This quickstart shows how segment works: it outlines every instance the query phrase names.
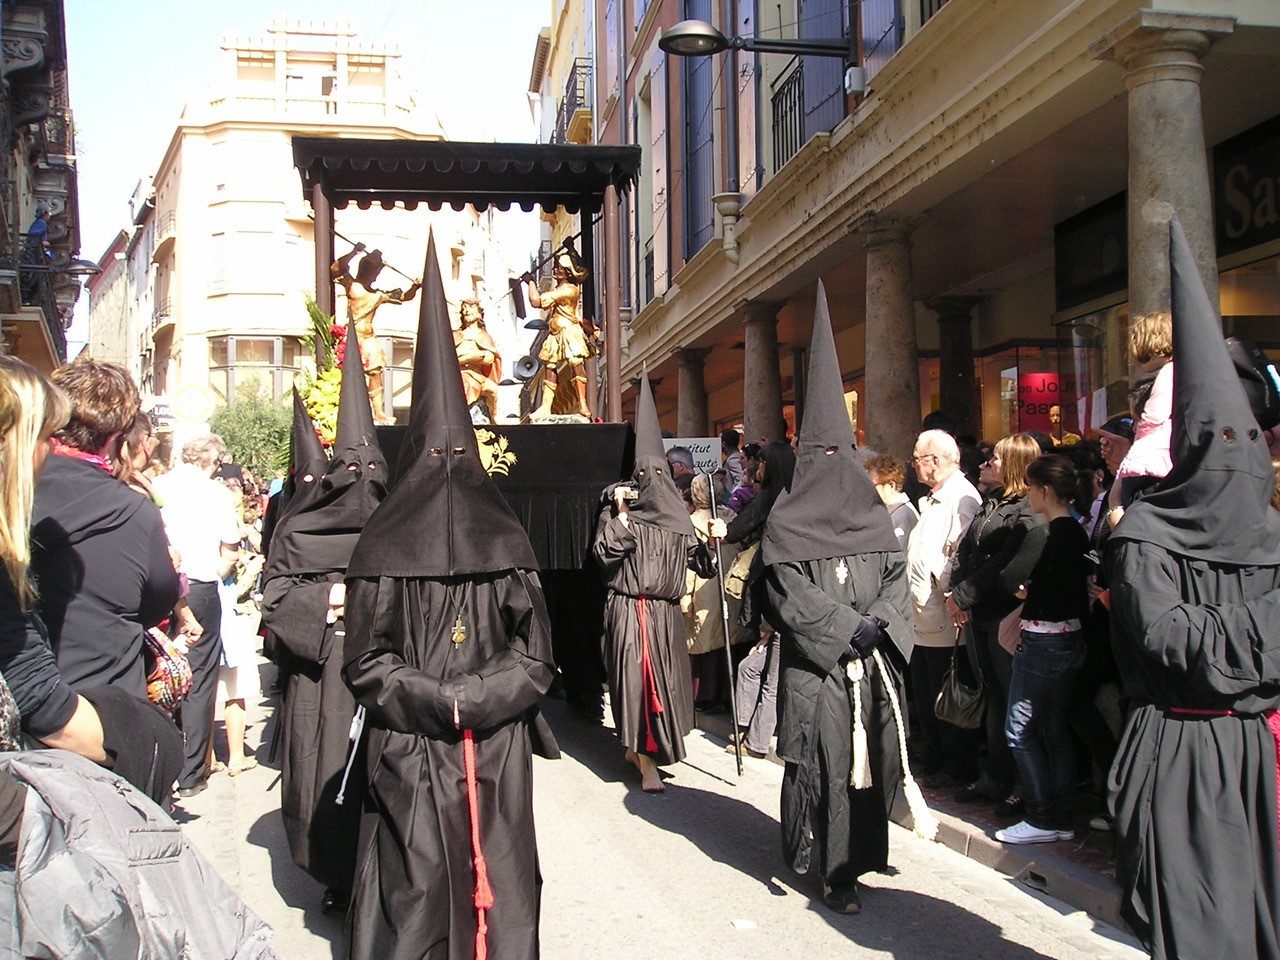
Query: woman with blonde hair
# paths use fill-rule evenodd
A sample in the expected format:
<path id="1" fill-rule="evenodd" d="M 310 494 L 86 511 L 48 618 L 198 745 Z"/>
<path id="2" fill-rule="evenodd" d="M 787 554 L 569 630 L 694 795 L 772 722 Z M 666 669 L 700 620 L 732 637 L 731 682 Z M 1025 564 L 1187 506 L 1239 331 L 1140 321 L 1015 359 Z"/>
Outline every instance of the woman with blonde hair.
<path id="1" fill-rule="evenodd" d="M 70 409 L 69 400 L 36 370 L 11 356 L 0 356 L 0 557 L 5 569 L 0 578 L 0 676 L 12 692 L 22 734 L 49 746 L 70 750 L 102 764 L 107 762 L 100 719 L 90 702 L 77 695 L 62 679 L 43 624 L 35 610 L 36 592 L 28 571 L 31 557 L 29 534 L 36 477 L 49 453 L 49 437 L 66 422 Z M 22 739 L 9 730 L 2 747 L 15 750 Z"/>
<path id="2" fill-rule="evenodd" d="M 1021 811 L 1022 802 L 1015 792 L 1016 768 L 1004 731 L 1007 700 L 1013 669 L 1013 655 L 999 644 L 1000 622 L 1019 606 L 1015 593 L 1039 559 L 1046 535 L 1046 524 L 1032 512 L 1027 500 L 1027 467 L 1041 455 L 1041 448 L 1032 435 L 1021 432 L 1001 439 L 980 472 L 980 482 L 993 490 L 958 546 L 946 606 L 957 629 L 969 629 L 972 650 L 985 692 L 987 754 L 976 781 L 964 787 L 956 798 L 965 801 L 986 799 L 998 802 L 997 813 L 1012 817 Z"/>
<path id="3" fill-rule="evenodd" d="M 729 700 L 728 679 L 724 653 L 725 635 L 718 576 L 703 577 L 691 569 L 686 571 L 686 592 L 681 601 L 688 637 L 694 703 L 697 709 L 725 704 Z M 690 516 L 697 538 L 704 543 L 708 543 L 708 532 L 712 519 L 711 498 L 714 494 L 710 476 L 698 473 L 692 479 L 690 493 L 693 509 Z M 730 644 L 747 642 L 751 638 L 737 623 L 737 602 L 730 609 Z M 728 570 L 739 552 L 737 546 L 722 544 L 721 561 Z M 727 524 L 734 519 L 735 514 L 724 507 L 719 507 L 717 516 Z"/>

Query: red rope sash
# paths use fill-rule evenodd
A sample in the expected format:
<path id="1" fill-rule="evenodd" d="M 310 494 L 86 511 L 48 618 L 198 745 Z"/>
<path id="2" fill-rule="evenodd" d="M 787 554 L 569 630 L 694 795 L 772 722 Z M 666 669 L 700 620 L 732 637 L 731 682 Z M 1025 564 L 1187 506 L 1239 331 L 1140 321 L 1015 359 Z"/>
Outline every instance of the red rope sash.
<path id="1" fill-rule="evenodd" d="M 651 658 L 648 624 L 648 597 L 641 596 L 637 598 L 638 620 L 641 639 L 642 693 L 645 708 L 644 713 L 646 742 L 645 753 L 655 753 L 658 749 L 658 745 L 653 733 L 652 715 L 663 714 L 664 709 L 659 696 Z"/>
<path id="2" fill-rule="evenodd" d="M 1280 711 L 1270 710 L 1263 713 L 1266 724 L 1275 744 L 1276 752 L 1276 765 L 1277 797 L 1280 798 Z M 1241 716 L 1236 711 L 1228 709 L 1224 710 L 1215 710 L 1192 708 L 1183 708 L 1174 707 L 1169 709 L 1171 715 L 1189 717 L 1201 717 L 1208 718 Z M 1280 826 L 1280 804 L 1278 804 L 1277 819 Z"/>
<path id="3" fill-rule="evenodd" d="M 474 733 L 471 729 L 463 730 L 463 755 L 471 829 L 471 840 L 475 879 L 473 899 L 477 915 L 477 926 L 474 956 L 476 960 L 487 960 L 487 930 L 486 913 L 494 904 L 494 896 L 489 883 L 486 860 L 482 851 L 476 768 Z"/>

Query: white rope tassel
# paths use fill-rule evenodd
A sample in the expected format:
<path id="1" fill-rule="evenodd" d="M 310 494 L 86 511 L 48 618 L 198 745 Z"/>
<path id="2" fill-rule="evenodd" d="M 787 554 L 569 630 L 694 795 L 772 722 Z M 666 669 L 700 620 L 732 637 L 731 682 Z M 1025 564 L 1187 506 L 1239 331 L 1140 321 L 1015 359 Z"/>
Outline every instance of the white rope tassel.
<path id="1" fill-rule="evenodd" d="M 890 703 L 896 726 L 903 780 L 904 793 L 913 822 L 913 831 L 924 840 L 935 840 L 940 826 L 938 821 L 929 809 L 926 801 L 911 773 L 909 766 L 906 738 L 906 730 L 899 701 L 890 681 L 880 652 L 877 648 L 872 654 L 879 668 L 880 676 Z"/>
<path id="2" fill-rule="evenodd" d="M 358 706 L 352 720 L 349 732 L 349 738 L 350 744 L 348 761 L 345 767 L 344 774 L 335 801 L 337 805 L 342 805 L 345 797 L 345 791 L 358 749 L 359 741 L 364 729 L 366 712 L 364 706 Z"/>
<path id="3" fill-rule="evenodd" d="M 853 714 L 852 759 L 850 778 L 850 786 L 856 789 L 869 789 L 872 785 L 872 776 L 870 766 L 867 734 L 862 716 L 861 683 L 865 676 L 865 669 L 861 658 L 855 657 L 846 664 L 846 675 L 852 684 L 853 696 L 852 706 Z"/>

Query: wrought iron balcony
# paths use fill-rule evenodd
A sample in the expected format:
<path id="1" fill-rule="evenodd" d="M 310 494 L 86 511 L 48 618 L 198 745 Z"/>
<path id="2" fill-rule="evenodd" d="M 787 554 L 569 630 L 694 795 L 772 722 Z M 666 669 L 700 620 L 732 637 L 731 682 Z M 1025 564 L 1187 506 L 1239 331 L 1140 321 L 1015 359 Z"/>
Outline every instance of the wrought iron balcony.
<path id="1" fill-rule="evenodd" d="M 775 83 L 771 94 L 772 114 L 772 136 L 773 170 L 775 174 L 803 145 L 804 118 L 804 94 L 803 61 L 796 57 Z"/>
<path id="2" fill-rule="evenodd" d="M 558 107 L 556 125 L 552 138 L 552 143 L 589 143 L 592 135 L 593 61 L 588 57 L 575 59 L 568 76 L 563 96 Z"/>

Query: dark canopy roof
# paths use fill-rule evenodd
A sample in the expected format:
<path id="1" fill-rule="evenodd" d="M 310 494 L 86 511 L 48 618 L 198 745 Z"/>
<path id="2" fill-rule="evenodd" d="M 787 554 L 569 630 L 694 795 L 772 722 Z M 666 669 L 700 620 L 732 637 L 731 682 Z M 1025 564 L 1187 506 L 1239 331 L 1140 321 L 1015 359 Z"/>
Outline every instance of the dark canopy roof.
<path id="1" fill-rule="evenodd" d="M 300 171 L 305 197 L 318 182 L 334 207 L 342 208 L 351 203 L 365 209 L 377 203 L 388 209 L 399 202 L 411 210 L 423 202 L 435 210 L 447 204 L 459 209 L 469 203 L 481 211 L 491 205 L 504 210 L 515 204 L 528 211 L 538 204 L 548 211 L 560 207 L 576 213 L 585 204 L 593 214 L 601 208 L 604 188 L 610 184 L 624 190 L 637 174 L 641 156 L 638 146 L 601 146 L 293 137 L 294 164 Z"/>

